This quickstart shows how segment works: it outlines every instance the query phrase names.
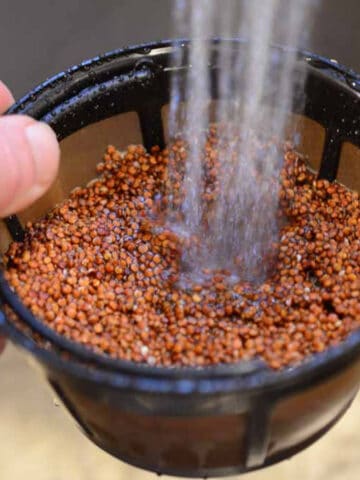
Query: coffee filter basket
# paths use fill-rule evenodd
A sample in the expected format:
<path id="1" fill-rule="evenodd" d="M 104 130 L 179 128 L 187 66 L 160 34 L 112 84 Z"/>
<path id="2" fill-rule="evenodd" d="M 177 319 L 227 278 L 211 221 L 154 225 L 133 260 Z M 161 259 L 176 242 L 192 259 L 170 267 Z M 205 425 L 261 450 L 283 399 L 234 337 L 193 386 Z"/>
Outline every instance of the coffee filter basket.
<path id="1" fill-rule="evenodd" d="M 190 477 L 219 476 L 245 472 L 272 464 L 299 452 L 323 435 L 345 412 L 360 388 L 360 331 L 356 331 L 343 343 L 306 360 L 303 364 L 276 372 L 257 361 L 202 368 L 176 368 L 154 367 L 117 360 L 95 353 L 59 335 L 31 314 L 7 283 L 0 270 L 1 331 L 37 364 L 82 430 L 97 445 L 113 455 L 136 466 L 157 472 Z M 74 187 L 86 184 L 97 175 L 95 168 L 108 144 L 124 149 L 129 144 L 143 143 L 148 149 L 155 145 L 164 146 L 168 137 L 167 122 L 173 50 L 184 50 L 183 64 L 176 67 L 182 80 L 188 68 L 188 41 L 176 43 L 163 42 L 120 50 L 84 62 L 48 80 L 31 92 L 8 112 L 26 114 L 52 125 L 61 143 L 62 157 L 58 178 L 49 193 L 21 214 L 5 219 L 0 227 L 0 246 L 3 254 L 12 240 L 21 241 L 25 224 L 42 216 L 52 207 L 67 197 Z M 301 139 L 297 149 L 309 156 L 309 167 L 317 171 L 320 177 L 339 182 L 356 191 L 360 191 L 360 76 L 335 62 L 309 53 L 299 53 L 296 67 L 299 73 L 307 71 L 304 95 L 296 95 L 289 117 L 289 128 Z M 212 103 L 217 101 L 217 83 L 219 40 L 213 40 L 210 66 Z M 226 40 L 221 46 L 235 52 L 245 46 L 241 40 Z M 272 56 L 275 70 L 286 50 L 274 46 Z"/>

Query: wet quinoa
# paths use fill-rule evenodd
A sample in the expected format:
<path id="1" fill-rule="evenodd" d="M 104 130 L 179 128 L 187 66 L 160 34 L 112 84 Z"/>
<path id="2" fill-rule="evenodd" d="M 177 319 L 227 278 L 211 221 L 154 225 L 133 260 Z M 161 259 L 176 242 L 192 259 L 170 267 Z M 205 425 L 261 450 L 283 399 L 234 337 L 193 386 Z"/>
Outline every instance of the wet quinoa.
<path id="1" fill-rule="evenodd" d="M 235 362 L 243 359 L 262 358 L 274 369 L 299 362 L 306 357 L 339 343 L 360 326 L 360 237 L 359 196 L 338 184 L 317 179 L 306 167 L 305 160 L 289 147 L 284 149 L 284 166 L 281 177 L 280 209 L 288 221 L 281 231 L 276 262 L 268 279 L 260 285 L 228 281 L 228 271 L 206 272 L 202 284 L 185 284 L 178 282 L 184 245 L 174 233 L 163 225 L 157 212 L 165 204 L 169 161 L 183 161 L 186 155 L 186 146 L 180 140 L 163 152 L 156 148 L 147 154 L 142 146 L 130 146 L 124 154 L 109 146 L 98 168 L 99 177 L 86 187 L 76 189 L 66 201 L 37 223 L 28 225 L 25 242 L 11 244 L 6 256 L 7 267 L 6 278 L 29 309 L 57 332 L 99 352 L 105 352 L 113 357 L 156 365 L 204 365 Z M 210 185 L 216 185 L 218 143 L 212 130 L 206 148 L 206 157 L 209 187 L 206 195 L 217 195 Z"/>

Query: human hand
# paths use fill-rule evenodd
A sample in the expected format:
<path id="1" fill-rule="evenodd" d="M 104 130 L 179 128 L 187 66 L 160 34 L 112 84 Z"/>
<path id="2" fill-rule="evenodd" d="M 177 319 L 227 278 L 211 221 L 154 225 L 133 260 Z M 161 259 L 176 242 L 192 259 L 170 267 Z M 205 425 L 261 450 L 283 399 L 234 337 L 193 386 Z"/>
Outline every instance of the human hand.
<path id="1" fill-rule="evenodd" d="M 21 115 L 0 116 L 0 218 L 19 212 L 39 198 L 48 190 L 55 178 L 58 168 L 60 153 L 59 145 L 54 132 L 48 125 L 36 121 L 29 117 Z M 0 80 L 0 115 L 6 111 L 14 102 L 13 96 L 4 84 Z M 0 336 L 0 352 L 4 349 L 5 342 Z"/>
<path id="2" fill-rule="evenodd" d="M 48 125 L 36 121 L 32 118 L 20 115 L 0 116 L 0 218 L 20 211 L 28 206 L 44 194 L 53 182 L 57 172 L 60 154 L 59 146 L 54 132 Z M 0 114 L 5 112 L 12 104 L 14 100 L 10 92 L 0 80 Z"/>

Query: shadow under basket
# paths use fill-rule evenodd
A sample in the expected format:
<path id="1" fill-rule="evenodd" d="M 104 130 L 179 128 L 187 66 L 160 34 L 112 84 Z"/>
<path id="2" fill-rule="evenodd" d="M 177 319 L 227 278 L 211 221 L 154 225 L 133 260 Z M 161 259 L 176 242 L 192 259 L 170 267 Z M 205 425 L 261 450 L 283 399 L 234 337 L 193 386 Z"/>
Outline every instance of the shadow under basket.
<path id="1" fill-rule="evenodd" d="M 318 439 L 343 415 L 358 391 L 360 380 L 360 330 L 354 333 L 340 345 L 308 359 L 298 366 L 275 372 L 256 362 L 201 368 L 173 368 L 153 367 L 116 360 L 94 353 L 56 334 L 30 313 L 11 289 L 0 271 L 0 293 L 3 306 L 0 321 L 2 332 L 38 364 L 56 392 L 87 436 L 102 449 L 131 464 L 160 473 L 192 477 L 228 475 L 264 467 L 294 455 Z M 61 141 L 62 159 L 58 178 L 50 192 L 33 206 L 19 215 L 5 219 L 0 229 L 1 251 L 5 252 L 11 240 L 22 240 L 24 223 L 38 218 L 67 196 L 74 187 L 85 184 L 95 176 L 95 165 L 101 160 L 104 149 L 110 143 L 122 149 L 129 144 L 142 143 L 147 147 L 165 144 L 167 133 L 165 127 L 168 108 L 172 52 L 176 47 L 188 51 L 187 41 L 174 46 L 169 41 L 116 51 L 83 63 L 43 83 L 14 106 L 9 113 L 28 114 L 51 125 Z M 294 101 L 288 124 L 299 133 L 300 143 L 298 149 L 309 156 L 312 168 L 329 181 L 337 180 L 352 189 L 360 191 L 360 77 L 337 63 L 308 53 L 299 53 L 296 68 L 307 73 L 304 96 Z M 212 43 L 211 84 L 212 101 L 217 102 L 216 81 L 219 41 Z M 221 47 L 235 51 L 245 44 L 233 39 Z M 274 47 L 274 69 L 281 58 L 283 49 Z M 184 76 L 189 67 L 186 53 L 179 73 Z"/>

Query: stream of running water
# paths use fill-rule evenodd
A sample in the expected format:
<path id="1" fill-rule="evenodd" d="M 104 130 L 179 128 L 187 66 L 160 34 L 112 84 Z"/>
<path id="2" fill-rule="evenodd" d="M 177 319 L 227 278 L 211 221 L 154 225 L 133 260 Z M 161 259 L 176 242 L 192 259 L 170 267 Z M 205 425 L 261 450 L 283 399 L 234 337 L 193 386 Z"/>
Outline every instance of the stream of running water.
<path id="1" fill-rule="evenodd" d="M 184 61 L 184 49 L 176 47 L 173 59 L 175 70 L 172 80 L 169 129 L 172 139 L 180 134 L 188 146 L 183 183 L 184 198 L 180 207 L 182 220 L 178 227 L 182 234 L 200 238 L 199 246 L 184 253 L 184 263 L 194 272 L 199 272 L 205 267 L 216 269 L 229 269 L 236 275 L 249 280 L 262 280 L 267 273 L 270 263 L 267 258 L 279 235 L 278 200 L 280 171 L 282 167 L 282 152 L 280 146 L 285 136 L 285 129 L 294 94 L 295 84 L 300 88 L 306 79 L 298 70 L 296 49 L 288 49 L 282 53 L 270 46 L 274 43 L 297 47 L 309 30 L 315 7 L 313 0 L 176 0 L 174 14 L 175 38 L 191 38 L 188 54 L 188 67 L 185 80 L 178 68 Z M 204 151 L 207 139 L 207 131 L 211 121 L 222 126 L 219 130 L 218 159 L 221 187 L 205 226 L 204 218 L 207 206 L 204 196 Z M 214 108 L 209 108 L 212 78 L 210 66 L 213 62 L 214 44 L 208 40 L 217 36 L 222 39 L 216 44 L 216 79 L 218 99 Z M 235 36 L 247 40 L 235 47 L 225 40 Z M 182 109 L 182 85 L 185 85 L 186 108 L 182 115 L 178 114 Z M 266 108 L 263 101 L 270 98 L 277 109 Z"/>

